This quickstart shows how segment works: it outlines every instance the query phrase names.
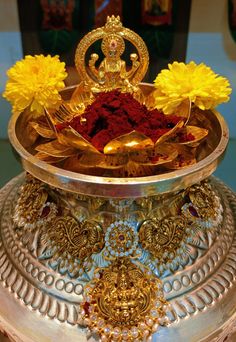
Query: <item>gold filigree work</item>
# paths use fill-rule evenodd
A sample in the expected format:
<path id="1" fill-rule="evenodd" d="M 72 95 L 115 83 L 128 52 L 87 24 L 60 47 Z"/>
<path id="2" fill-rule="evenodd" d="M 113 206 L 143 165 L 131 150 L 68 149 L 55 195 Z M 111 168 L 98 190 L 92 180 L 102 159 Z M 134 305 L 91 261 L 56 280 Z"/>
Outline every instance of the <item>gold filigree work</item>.
<path id="1" fill-rule="evenodd" d="M 216 205 L 215 204 L 215 196 L 209 183 L 207 182 L 202 182 L 202 183 L 194 185 L 187 190 L 188 195 L 190 200 L 194 207 L 197 211 L 198 217 L 205 219 L 214 218 L 217 214 L 216 210 L 215 209 Z"/>
<path id="2" fill-rule="evenodd" d="M 102 27 L 92 31 L 85 36 L 80 42 L 77 48 L 75 56 L 75 64 L 79 73 L 81 78 L 87 86 L 91 88 L 95 91 L 99 91 L 103 89 L 107 90 L 120 87 L 130 91 L 137 90 L 136 87 L 144 77 L 148 68 L 149 60 L 149 56 L 147 48 L 141 37 L 131 30 L 123 27 L 119 16 L 115 17 L 113 14 L 110 18 L 108 15 L 106 24 Z M 104 55 L 104 58 L 97 68 L 96 63 L 99 58 L 98 54 L 93 53 L 90 57 L 89 64 L 89 73 L 85 61 L 86 52 L 92 44 L 98 40 L 102 40 L 101 48 Z M 132 64 L 131 69 L 127 71 L 125 61 L 120 58 L 125 49 L 125 39 L 133 45 L 137 52 L 130 55 L 130 57 Z"/>
<path id="3" fill-rule="evenodd" d="M 82 304 L 82 314 L 85 323 L 91 330 L 100 334 L 103 341 L 111 341 L 115 340 L 119 342 L 124 340 L 129 341 L 142 340 L 146 340 L 151 334 L 157 330 L 160 324 L 166 324 L 165 316 L 167 307 L 167 303 L 163 297 L 160 280 L 151 275 L 146 269 L 142 270 L 135 265 L 127 258 L 119 258 L 107 268 L 97 270 L 97 275 L 86 288 L 86 293 L 85 300 Z"/>
<path id="4" fill-rule="evenodd" d="M 176 252 L 181 245 L 185 237 L 185 231 L 187 227 L 187 220 L 180 216 L 173 216 L 161 220 L 155 219 L 150 219 L 143 222 L 140 228 L 139 233 L 139 240 L 143 248 L 147 250 L 156 258 L 160 261 L 165 263 L 174 258 Z"/>
<path id="5" fill-rule="evenodd" d="M 36 224 L 41 222 L 41 218 L 43 218 L 43 210 L 45 206 L 48 196 L 48 194 L 43 183 L 32 177 L 28 176 L 28 180 L 21 188 L 20 195 L 18 199 L 13 218 L 15 224 L 19 227 L 34 228 Z"/>
<path id="6" fill-rule="evenodd" d="M 59 217 L 48 227 L 46 235 L 51 241 L 51 243 L 56 249 L 56 253 L 54 254 L 54 258 L 60 257 L 64 255 L 69 256 L 73 259 L 77 258 L 83 260 L 88 257 L 93 253 L 97 253 L 103 248 L 104 242 L 104 236 L 103 231 L 99 224 L 95 222 L 91 221 L 85 221 L 81 223 L 77 221 L 71 216 L 67 216 L 63 217 Z"/>
<path id="7" fill-rule="evenodd" d="M 157 274 L 163 275 L 165 271 L 176 271 L 178 264 L 179 270 L 182 265 L 179 259 L 185 258 L 189 248 L 197 246 L 204 249 L 204 237 L 201 226 L 205 231 L 214 224 L 218 227 L 221 219 L 220 205 L 212 187 L 205 182 L 174 194 L 135 199 L 125 199 L 113 200 L 105 198 L 98 198 L 64 192 L 58 189 L 52 188 L 32 178 L 28 182 L 24 189 L 34 189 L 36 194 L 38 190 L 45 192 L 48 196 L 43 206 L 52 204 L 57 205 L 57 212 L 53 221 L 48 222 L 38 230 L 28 230 L 33 237 L 28 245 L 35 245 L 35 236 L 40 238 L 39 248 L 36 254 L 55 271 L 68 274 L 75 279 L 82 279 L 94 277 L 88 285 L 82 306 L 82 315 L 86 324 L 93 332 L 97 332 L 101 337 L 102 341 L 146 341 L 158 328 L 165 321 L 166 309 L 166 303 L 162 293 L 160 280 L 153 276 L 147 267 L 154 269 Z M 197 214 L 211 206 L 218 212 L 218 217 L 213 224 L 208 217 L 190 215 L 190 208 L 196 208 Z M 22 242 L 27 238 L 26 234 L 27 226 L 19 231 L 24 233 L 19 235 Z M 40 197 L 37 201 L 38 213 L 42 213 L 42 205 Z M 29 199 L 24 190 L 20 199 Z M 94 267 L 99 267 L 97 273 L 94 274 Z M 149 251 L 151 256 L 144 252 L 142 248 Z M 34 201 L 34 195 L 29 200 Z M 188 264 L 184 260 L 184 266 Z"/>
<path id="8" fill-rule="evenodd" d="M 105 236 L 105 244 L 104 257 L 110 259 L 115 259 L 118 257 L 131 256 L 129 257 L 137 258 L 140 253 L 137 247 L 138 245 L 138 237 L 137 233 L 134 228 L 129 222 L 125 221 L 115 221 L 108 227 Z"/>

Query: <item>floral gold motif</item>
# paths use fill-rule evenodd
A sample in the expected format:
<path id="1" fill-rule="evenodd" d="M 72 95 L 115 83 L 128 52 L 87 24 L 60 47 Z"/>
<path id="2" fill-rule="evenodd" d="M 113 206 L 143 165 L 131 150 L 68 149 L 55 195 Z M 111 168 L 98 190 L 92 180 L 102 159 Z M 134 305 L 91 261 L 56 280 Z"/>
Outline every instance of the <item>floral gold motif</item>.
<path id="1" fill-rule="evenodd" d="M 137 177 L 153 175 L 159 172 L 163 172 L 167 169 L 179 169 L 196 163 L 196 148 L 208 134 L 208 129 L 196 126 L 187 126 L 191 113 L 191 101 L 187 98 L 181 103 L 176 112 L 179 120 L 163 130 L 156 140 L 138 130 L 136 125 L 132 131 L 122 133 L 118 136 L 112 135 L 105 145 L 100 148 L 92 142 L 90 135 L 80 133 L 69 124 L 76 116 L 81 125 L 87 121 L 85 113 L 88 105 L 92 105 L 101 92 L 117 91 L 127 93 L 131 93 L 133 98 L 151 110 L 155 107 L 155 99 L 152 95 L 153 91 L 145 91 L 145 87 L 140 84 L 148 68 L 149 58 L 147 48 L 142 38 L 128 28 L 123 27 L 119 17 L 108 16 L 105 25 L 88 33 L 78 44 L 75 56 L 75 63 L 80 77 L 83 81 L 76 87 L 72 95 L 61 103 L 58 109 L 45 108 L 45 121 L 40 118 L 31 123 L 31 127 L 44 138 L 48 138 L 52 141 L 42 141 L 34 147 L 37 152 L 36 157 L 50 164 L 59 163 L 64 169 L 81 173 L 117 177 Z M 127 41 L 135 48 L 136 52 L 130 54 L 131 68 L 128 70 L 122 56 L 125 50 Z M 85 58 L 93 44 L 99 41 L 101 42 L 102 59 L 96 52 L 91 54 L 87 68 Z"/>
<path id="2" fill-rule="evenodd" d="M 41 222 L 41 218 L 43 217 L 43 210 L 45 206 L 48 196 L 48 194 L 43 183 L 31 177 L 28 177 L 28 181 L 21 187 L 21 191 L 15 208 L 15 212 L 13 218 L 15 224 L 19 227 L 34 228 L 37 223 Z"/>
<path id="3" fill-rule="evenodd" d="M 104 256 L 110 258 L 108 257 L 114 258 L 127 256 L 136 257 L 137 255 L 138 236 L 133 226 L 129 222 L 125 221 L 116 221 L 110 225 L 107 229 L 105 236 L 105 246 L 106 248 L 104 252 Z"/>
<path id="4" fill-rule="evenodd" d="M 57 217 L 53 223 L 54 224 L 49 225 L 47 229 L 46 235 L 51 241 L 52 245 L 54 245 L 56 249 L 56 254 L 55 252 L 54 258 L 59 257 L 63 255 L 70 255 L 73 259 L 77 258 L 83 260 L 91 255 L 91 254 L 99 252 L 103 247 L 104 243 L 104 238 L 103 231 L 99 224 L 95 222 L 91 221 L 85 221 L 81 223 L 77 221 L 71 216 Z"/>
<path id="5" fill-rule="evenodd" d="M 183 217 L 179 216 L 173 216 L 161 220 L 155 219 L 149 219 L 143 222 L 140 228 L 139 233 L 139 239 L 141 244 L 143 248 L 147 250 L 156 258 L 160 261 L 166 262 L 170 259 L 173 259 L 178 249 L 183 241 L 185 236 L 185 232 L 187 225 L 187 221 Z"/>
<path id="6" fill-rule="evenodd" d="M 126 258 L 120 258 L 115 261 L 107 268 L 97 269 L 97 275 L 85 289 L 86 294 L 84 302 L 82 304 L 82 314 L 85 323 L 91 330 L 100 334 L 102 341 L 125 341 L 145 340 L 154 332 L 158 329 L 158 326 L 167 323 L 166 313 L 167 307 L 167 303 L 163 297 L 160 280 L 149 273 L 146 269 L 142 270 Z"/>
<path id="7" fill-rule="evenodd" d="M 216 207 L 215 202 L 215 197 L 211 187 L 209 183 L 207 182 L 203 182 L 199 184 L 197 184 L 189 188 L 187 192 L 190 200 L 197 212 L 197 214 L 200 218 L 205 219 L 212 217 L 214 218 L 217 214 L 215 208 Z"/>

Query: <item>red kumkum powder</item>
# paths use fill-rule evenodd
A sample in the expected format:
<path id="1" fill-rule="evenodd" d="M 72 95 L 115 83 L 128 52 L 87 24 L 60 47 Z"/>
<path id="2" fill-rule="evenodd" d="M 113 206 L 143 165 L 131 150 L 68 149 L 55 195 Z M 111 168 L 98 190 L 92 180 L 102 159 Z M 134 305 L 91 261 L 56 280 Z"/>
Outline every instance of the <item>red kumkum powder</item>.
<path id="1" fill-rule="evenodd" d="M 87 140 L 91 142 L 98 150 L 102 152 L 105 146 L 109 141 L 134 130 L 144 134 L 155 142 L 156 142 L 158 138 L 174 127 L 182 118 L 175 115 L 166 115 L 160 112 L 156 109 L 152 110 L 148 110 L 146 106 L 136 101 L 130 93 L 122 93 L 117 90 L 108 92 L 103 92 L 98 94 L 93 103 L 86 108 L 83 116 L 86 120 L 86 122 L 81 124 L 80 120 L 81 116 L 74 117 L 70 122 L 56 126 L 57 130 L 59 131 L 69 125 L 79 133 Z"/>
<path id="2" fill-rule="evenodd" d="M 184 134 L 178 134 L 178 136 L 177 134 L 178 142 L 183 143 L 183 142 L 187 142 L 191 141 L 195 139 L 194 135 L 191 133 L 188 133 Z"/>

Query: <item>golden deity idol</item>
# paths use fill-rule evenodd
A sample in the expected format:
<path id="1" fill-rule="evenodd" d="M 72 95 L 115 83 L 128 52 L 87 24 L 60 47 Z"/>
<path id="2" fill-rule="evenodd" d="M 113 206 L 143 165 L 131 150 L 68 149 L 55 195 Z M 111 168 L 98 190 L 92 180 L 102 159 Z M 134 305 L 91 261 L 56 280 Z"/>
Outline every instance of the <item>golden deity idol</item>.
<path id="1" fill-rule="evenodd" d="M 146 46 L 142 39 L 134 32 L 122 26 L 119 16 L 108 16 L 105 26 L 92 31 L 81 40 L 77 48 L 75 58 L 75 63 L 78 71 L 82 79 L 86 85 L 91 87 L 93 91 L 110 90 L 120 88 L 127 91 L 135 90 L 137 85 L 138 85 L 145 75 L 148 67 L 149 57 Z M 92 44 L 98 40 L 102 40 L 101 47 L 104 58 L 97 67 L 96 65 L 99 60 L 99 55 L 95 53 L 92 53 L 89 60 L 89 66 L 87 69 L 85 60 L 87 51 Z M 125 42 L 126 40 L 130 42 L 135 50 L 136 51 L 130 54 L 130 58 L 132 65 L 128 71 L 126 63 L 121 57 L 125 50 Z"/>

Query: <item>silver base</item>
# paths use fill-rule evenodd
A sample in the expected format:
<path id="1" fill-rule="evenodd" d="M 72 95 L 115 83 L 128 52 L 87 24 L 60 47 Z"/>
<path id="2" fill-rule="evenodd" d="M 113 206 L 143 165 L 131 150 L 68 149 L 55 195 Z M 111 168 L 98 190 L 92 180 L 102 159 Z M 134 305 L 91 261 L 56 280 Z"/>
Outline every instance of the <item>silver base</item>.
<path id="1" fill-rule="evenodd" d="M 79 317 L 79 304 L 82 298 L 83 287 L 77 279 L 69 279 L 67 275 L 63 275 L 46 267 L 43 263 L 38 260 L 35 250 L 30 250 L 22 244 L 14 233 L 12 218 L 19 187 L 24 180 L 24 175 L 20 175 L 7 184 L 0 192 L 0 299 L 0 330 L 5 331 L 13 341 L 29 341 L 33 342 L 46 341 L 68 342 L 73 341 L 95 341 L 93 337 L 88 335 L 86 329 L 76 324 Z M 235 280 L 236 272 L 236 241 L 235 237 L 236 217 L 236 195 L 221 182 L 214 180 L 215 185 L 222 198 L 222 203 L 224 211 L 224 221 L 218 236 L 212 244 L 209 240 L 210 248 L 182 270 L 179 270 L 172 275 L 162 277 L 165 292 L 173 307 L 171 323 L 168 327 L 161 327 L 153 337 L 152 341 L 174 342 L 194 342 L 199 341 L 222 342 L 236 330 L 236 284 Z"/>

